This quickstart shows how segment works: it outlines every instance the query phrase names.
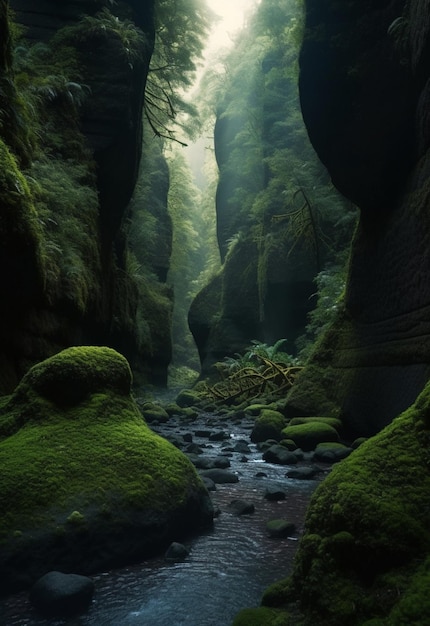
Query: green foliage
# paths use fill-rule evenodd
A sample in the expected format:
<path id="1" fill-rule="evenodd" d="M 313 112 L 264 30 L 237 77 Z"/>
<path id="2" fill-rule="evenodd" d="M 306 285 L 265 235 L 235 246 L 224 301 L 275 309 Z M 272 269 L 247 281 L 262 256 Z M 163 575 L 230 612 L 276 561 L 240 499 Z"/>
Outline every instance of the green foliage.
<path id="1" fill-rule="evenodd" d="M 227 250 L 227 242 L 241 231 L 255 240 L 258 257 L 256 280 L 260 323 L 264 322 L 268 315 L 266 299 L 268 280 L 282 267 L 307 275 L 318 274 L 331 264 L 343 264 L 339 254 L 348 246 L 351 239 L 356 217 L 353 207 L 338 194 L 311 146 L 301 114 L 298 90 L 298 57 L 303 27 L 303 2 L 297 1 L 263 0 L 237 39 L 236 44 L 225 60 L 225 68 L 222 77 L 206 76 L 203 82 L 205 91 L 210 91 L 212 81 L 215 103 L 205 108 L 217 114 L 216 140 L 220 177 L 218 209 L 221 218 L 219 238 L 223 258 Z"/>
<path id="2" fill-rule="evenodd" d="M 296 340 L 296 344 L 299 350 L 299 355 L 300 359 L 305 360 L 309 357 L 314 345 L 323 335 L 334 322 L 339 311 L 342 301 L 344 293 L 346 281 L 346 267 L 338 265 L 327 265 L 315 278 L 315 283 L 318 291 L 314 294 L 316 301 L 315 307 L 308 315 L 309 324 L 306 327 L 306 333 Z"/>
<path id="3" fill-rule="evenodd" d="M 32 187 L 40 226 L 43 233 L 41 246 L 45 269 L 45 294 L 49 303 L 53 304 L 61 299 L 65 299 L 81 313 L 86 311 L 90 302 L 93 302 L 100 288 L 100 261 L 98 245 L 98 199 L 94 181 L 86 166 L 70 161 L 64 161 L 45 158 L 33 163 L 29 173 L 29 180 Z"/>
<path id="4" fill-rule="evenodd" d="M 120 53 L 128 63 L 132 69 L 135 62 L 139 60 L 143 62 L 144 51 L 146 50 L 147 42 L 145 35 L 134 23 L 126 18 L 115 15 L 106 7 L 94 15 L 83 15 L 81 19 L 77 24 L 61 29 L 55 40 L 58 43 L 64 44 L 78 48 L 81 45 L 93 44 L 102 41 L 114 40 L 120 43 L 119 49 Z"/>
<path id="5" fill-rule="evenodd" d="M 257 340 L 253 340 L 251 346 L 242 354 L 237 354 L 232 357 L 225 357 L 222 362 L 218 363 L 217 367 L 223 376 L 236 372 L 244 368 L 257 366 L 259 368 L 265 367 L 261 359 L 266 359 L 281 364 L 291 366 L 300 366 L 299 360 L 291 355 L 280 350 L 286 343 L 288 339 L 280 339 L 272 346 L 261 342 Z"/>
<path id="6" fill-rule="evenodd" d="M 191 132 L 191 127 L 180 113 L 190 116 L 196 113 L 194 106 L 185 100 L 181 92 L 192 84 L 197 66 L 197 61 L 201 56 L 208 27 L 208 11 L 205 4 L 196 0 L 155 0 L 155 42 L 145 94 L 144 114 L 149 125 L 156 136 L 174 139 L 182 143 L 176 136 L 175 127 Z"/>

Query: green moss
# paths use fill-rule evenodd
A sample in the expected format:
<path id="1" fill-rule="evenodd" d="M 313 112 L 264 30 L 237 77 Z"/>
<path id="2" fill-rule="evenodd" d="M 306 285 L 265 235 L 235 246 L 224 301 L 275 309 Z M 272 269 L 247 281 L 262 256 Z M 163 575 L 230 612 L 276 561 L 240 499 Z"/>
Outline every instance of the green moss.
<path id="1" fill-rule="evenodd" d="M 299 602 L 302 610 L 302 623 L 308 626 L 318 623 L 319 626 L 375 625 L 425 624 L 429 614 L 429 607 L 425 591 L 428 587 L 430 542 L 430 434 L 427 428 L 428 407 L 430 403 L 430 385 L 427 386 L 415 404 L 377 435 L 366 441 L 346 459 L 334 468 L 312 497 L 305 524 L 305 533 L 300 544 L 292 577 L 267 593 L 263 602 L 276 606 Z"/>
<path id="2" fill-rule="evenodd" d="M 282 438 L 282 432 L 288 422 L 286 418 L 279 412 L 268 408 L 261 409 L 260 415 L 256 419 L 254 427 L 251 436 L 251 441 L 256 442 L 260 442 L 269 439 L 274 439 L 278 441 Z"/>
<path id="3" fill-rule="evenodd" d="M 0 138 L 0 204 L 2 208 L 2 219 L 0 227 L 0 239 L 3 250 L 9 250 L 12 258 L 22 255 L 24 259 L 31 258 L 35 265 L 41 267 L 40 248 L 41 231 L 31 193 L 26 179 L 19 168 L 16 159 L 4 142 Z"/>
<path id="4" fill-rule="evenodd" d="M 296 444 L 299 447 L 306 451 L 313 450 L 320 442 L 335 442 L 339 440 L 339 436 L 336 430 L 328 424 L 320 421 L 312 421 L 310 422 L 288 426 L 282 430 L 282 436 L 286 439 L 292 439 Z"/>
<path id="5" fill-rule="evenodd" d="M 86 347 L 67 350 L 31 369 L 3 410 L 3 418 L 12 413 L 16 428 L 14 433 L 0 441 L 0 464 L 2 468 L 2 479 L 0 487 L 0 507 L 3 512 L 0 527 L 1 543 L 13 541 L 13 532 L 17 529 L 30 534 L 37 528 L 52 529 L 67 522 L 74 524 L 84 518 L 90 521 L 97 515 L 120 521 L 131 511 L 151 511 L 167 513 L 185 504 L 191 491 L 205 493 L 197 473 L 186 457 L 170 443 L 153 433 L 145 424 L 136 405 L 127 392 L 130 385 L 130 373 L 126 360 L 111 349 Z M 56 382 L 67 384 L 71 388 L 84 384 L 88 393 L 79 392 L 80 403 L 76 405 L 76 396 L 66 405 L 57 405 Z"/>
<path id="6" fill-rule="evenodd" d="M 341 420 L 334 417 L 324 417 L 316 416 L 314 417 L 300 417 L 292 418 L 289 423 L 290 426 L 301 424 L 306 424 L 312 422 L 318 422 L 326 424 L 334 428 L 339 432 L 342 428 L 342 424 Z"/>

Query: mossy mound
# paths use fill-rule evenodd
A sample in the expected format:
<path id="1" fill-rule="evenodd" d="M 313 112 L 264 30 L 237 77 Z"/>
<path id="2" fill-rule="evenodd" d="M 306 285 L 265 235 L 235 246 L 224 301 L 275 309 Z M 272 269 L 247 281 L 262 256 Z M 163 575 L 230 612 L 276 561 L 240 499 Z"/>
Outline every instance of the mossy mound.
<path id="1" fill-rule="evenodd" d="M 314 450 L 317 445 L 324 442 L 335 442 L 339 441 L 339 435 L 335 428 L 326 423 L 319 421 L 311 421 L 306 423 L 291 425 L 289 425 L 282 430 L 282 438 L 293 440 L 298 447 L 305 451 L 309 451 Z"/>
<path id="2" fill-rule="evenodd" d="M 264 606 L 300 606 L 303 615 L 294 624 L 328 626 L 394 626 L 429 623 L 430 615 L 428 588 L 430 565 L 430 434 L 427 420 L 430 413 L 430 383 L 414 405 L 396 419 L 379 434 L 365 442 L 346 459 L 336 466 L 312 497 L 305 524 L 305 533 L 299 547 L 292 577 L 268 590 L 263 599 Z"/>
<path id="3" fill-rule="evenodd" d="M 73 571 L 85 574 L 122 563 L 131 562 L 166 546 L 171 540 L 212 520 L 212 506 L 207 492 L 190 461 L 171 444 L 151 431 L 142 418 L 138 408 L 128 392 L 131 380 L 128 362 L 115 351 L 105 348 L 86 347 L 68 349 L 30 370 L 13 395 L 0 407 L 0 465 L 3 471 L 0 486 L 0 577 L 6 582 L 1 590 L 9 591 L 29 584 L 49 570 Z M 67 405 L 55 389 L 57 379 L 61 390 L 81 386 L 86 392 L 69 393 Z"/>
<path id="4" fill-rule="evenodd" d="M 339 418 L 331 417 L 314 416 L 310 417 L 296 417 L 291 419 L 289 423 L 290 426 L 301 424 L 306 424 L 312 422 L 317 422 L 327 424 L 331 426 L 337 430 L 337 431 L 341 431 L 342 427 L 342 422 Z"/>
<path id="5" fill-rule="evenodd" d="M 191 407 L 197 405 L 199 405 L 202 400 L 202 396 L 198 391 L 187 389 L 180 391 L 176 399 L 177 405 L 182 408 Z"/>
<path id="6" fill-rule="evenodd" d="M 279 442 L 283 437 L 282 432 L 288 423 L 286 418 L 279 412 L 271 409 L 262 409 L 259 416 L 256 419 L 254 427 L 251 434 L 251 441 L 255 443 L 261 442 L 269 439 L 273 439 Z"/>

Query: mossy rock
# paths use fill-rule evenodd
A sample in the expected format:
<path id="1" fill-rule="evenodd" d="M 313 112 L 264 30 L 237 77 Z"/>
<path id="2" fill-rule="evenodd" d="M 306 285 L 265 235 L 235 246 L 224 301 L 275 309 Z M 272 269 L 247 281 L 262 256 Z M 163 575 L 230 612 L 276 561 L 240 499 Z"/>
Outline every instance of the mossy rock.
<path id="1" fill-rule="evenodd" d="M 121 396 L 126 396 L 130 395 L 132 377 L 130 368 L 126 358 L 110 348 L 81 346 L 69 348 L 57 354 L 34 366 L 24 377 L 14 394 L 14 401 L 21 403 L 30 401 L 34 393 L 38 395 L 60 407 L 71 407 L 80 403 L 91 393 L 110 391 Z"/>
<path id="2" fill-rule="evenodd" d="M 339 435 L 335 428 L 323 422 L 317 421 L 312 421 L 303 424 L 289 425 L 282 430 L 282 438 L 293 440 L 298 447 L 305 451 L 309 451 L 314 450 L 319 443 L 326 442 L 339 442 Z"/>
<path id="3" fill-rule="evenodd" d="M 289 616 L 284 611 L 276 610 L 265 607 L 260 607 L 252 609 L 244 609 L 237 614 L 233 622 L 232 626 L 290 626 Z"/>
<path id="4" fill-rule="evenodd" d="M 331 417 L 313 416 L 315 417 L 296 417 L 291 419 L 289 423 L 291 426 L 300 424 L 304 424 L 312 422 L 318 422 L 326 424 L 333 427 L 339 432 L 342 430 L 342 422 L 339 418 Z"/>
<path id="5" fill-rule="evenodd" d="M 147 403 L 142 406 L 141 410 L 143 415 L 145 419 L 148 423 L 155 422 L 164 423 L 168 421 L 170 417 L 169 414 L 163 407 L 156 403 Z"/>
<path id="6" fill-rule="evenodd" d="M 291 439 L 281 439 L 279 443 L 290 451 L 294 451 L 298 449 L 298 448 L 295 442 Z"/>
<path id="7" fill-rule="evenodd" d="M 151 431 L 142 418 L 139 409 L 128 392 L 131 380 L 128 363 L 120 354 L 106 348 L 84 347 L 68 349 L 30 370 L 14 393 L 0 408 L 0 465 L 3 471 L 0 486 L 0 576 L 4 582 L 3 592 L 28 585 L 49 570 L 74 571 L 85 574 L 136 560 L 164 548 L 173 538 L 212 521 L 212 508 L 207 491 L 189 460 L 171 444 Z M 57 376 L 62 393 L 66 389 L 67 405 L 55 389 Z M 69 386 L 82 384 L 85 392 L 69 393 Z"/>
<path id="8" fill-rule="evenodd" d="M 176 399 L 176 404 L 178 404 L 180 408 L 191 407 L 197 405 L 201 402 L 202 397 L 200 392 L 192 390 L 186 389 L 187 390 L 182 390 L 179 394 Z"/>
<path id="9" fill-rule="evenodd" d="M 345 458 L 351 454 L 352 450 L 353 449 L 341 443 L 335 442 L 325 442 L 317 445 L 315 449 L 314 459 L 318 461 L 331 463 L 339 461 Z"/>
<path id="10" fill-rule="evenodd" d="M 304 626 L 318 625 L 323 626 L 400 626 L 404 624 L 424 625 L 429 622 L 430 609 L 428 591 L 430 572 L 430 435 L 428 420 L 430 412 L 430 382 L 413 405 L 378 434 L 364 442 L 347 458 L 336 466 L 316 490 L 311 500 L 305 523 L 305 532 L 298 549 L 292 577 L 272 588 L 263 598 L 264 605 L 301 607 L 302 614 L 297 622 Z"/>
<path id="11" fill-rule="evenodd" d="M 295 533 L 296 529 L 295 524 L 287 520 L 281 519 L 275 519 L 269 520 L 266 524 L 266 529 L 269 536 L 275 538 L 282 538 L 287 537 Z"/>
<path id="12" fill-rule="evenodd" d="M 282 431 L 288 423 L 286 419 L 280 412 L 270 409 L 265 408 L 260 413 L 255 422 L 255 424 L 251 434 L 251 441 L 255 443 L 265 441 L 268 439 L 273 439 L 279 442 L 282 438 Z"/>

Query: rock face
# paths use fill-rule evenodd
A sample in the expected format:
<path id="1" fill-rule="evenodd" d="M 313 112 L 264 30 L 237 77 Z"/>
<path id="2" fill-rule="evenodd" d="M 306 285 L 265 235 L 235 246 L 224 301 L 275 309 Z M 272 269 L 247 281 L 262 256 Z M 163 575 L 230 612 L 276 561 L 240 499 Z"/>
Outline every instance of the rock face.
<path id="1" fill-rule="evenodd" d="M 142 111 L 147 72 L 154 41 L 153 2 L 130 2 L 101 3 L 97 0 L 80 0 L 64 3 L 47 0 L 35 4 L 26 0 L 12 0 L 10 4 L 17 22 L 25 26 L 25 38 L 17 48 L 12 69 L 8 24 L 2 4 L 0 73 L 7 88 L 1 107 L 1 118 L 5 120 L 0 132 L 1 170 L 13 172 L 13 176 L 2 182 L 1 203 L 11 216 L 0 225 L 1 254 L 0 281 L 7 296 L 1 303 L 0 392 L 10 393 L 31 365 L 71 345 L 89 344 L 108 345 L 126 355 L 134 370 L 146 380 L 165 381 L 171 353 L 170 332 L 171 294 L 167 289 L 161 294 L 136 279 L 131 267 L 127 239 L 127 208 L 137 179 L 142 143 Z M 166 258 L 161 272 L 166 273 Z"/>
<path id="2" fill-rule="evenodd" d="M 350 270 L 343 311 L 315 354 L 290 399 L 291 413 L 306 415 L 331 407 L 331 412 L 340 414 L 350 434 L 371 435 L 378 431 L 414 401 L 430 374 L 429 347 L 430 267 L 428 257 L 430 226 L 428 214 L 429 173 L 430 169 L 428 108 L 430 63 L 428 53 L 430 38 L 428 2 L 337 3 L 307 1 L 307 30 L 301 56 L 300 90 L 304 117 L 313 144 L 340 190 L 359 205 L 361 217 L 351 252 Z"/>
<path id="3" fill-rule="evenodd" d="M 281 41 L 276 33 L 258 32 L 257 18 L 246 46 L 238 44 L 231 70 L 233 77 L 218 106 L 214 137 L 219 176 L 216 198 L 218 244 L 223 265 L 221 272 L 196 298 L 190 309 L 189 324 L 200 354 L 203 374 L 208 375 L 212 364 L 224 357 L 244 352 L 254 339 L 271 345 L 281 338 L 288 339 L 287 353 L 295 354 L 297 349 L 295 342 L 304 333 L 315 290 L 314 279 L 329 259 L 333 260 L 333 248 L 342 248 L 351 236 L 338 227 L 333 228 L 333 210 L 343 199 L 333 190 L 326 172 L 312 150 L 300 117 L 297 81 L 292 68 L 296 67 L 297 51 L 289 37 Z M 293 3 L 279 9 L 279 22 L 289 30 L 294 7 Z M 247 67 L 246 77 L 243 68 Z"/>
<path id="4" fill-rule="evenodd" d="M 290 412 L 307 415 L 326 409 L 341 416 L 349 434 L 374 435 L 353 451 L 335 445 L 334 456 L 348 454 L 318 487 L 310 504 L 292 575 L 286 584 L 279 582 L 267 591 L 262 602 L 268 607 L 292 608 L 292 618 L 285 614 L 286 623 L 325 626 L 426 623 L 430 613 L 428 594 L 430 551 L 429 521 L 430 361 L 430 330 L 428 320 L 430 301 L 429 228 L 430 157 L 429 146 L 430 4 L 428 0 L 364 2 L 306 1 L 307 27 L 301 58 L 301 95 L 304 117 L 313 143 L 339 188 L 360 206 L 361 218 L 352 249 L 344 307 L 337 321 L 326 334 L 288 398 Z M 268 624 L 256 613 L 254 624 Z M 326 459 L 328 446 L 317 446 Z"/>
<path id="5" fill-rule="evenodd" d="M 0 486 L 0 505 L 4 513 L 0 526 L 0 573 L 5 593 L 30 585 L 49 570 L 87 574 L 109 567 L 135 561 L 166 547 L 175 538 L 212 522 L 213 513 L 209 495 L 189 460 L 176 447 L 150 431 L 130 394 L 131 372 L 127 360 L 112 349 L 93 347 L 70 348 L 35 366 L 26 374 L 12 396 L 3 399 L 0 414 L 0 463 L 3 471 Z"/>

